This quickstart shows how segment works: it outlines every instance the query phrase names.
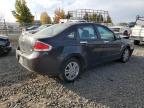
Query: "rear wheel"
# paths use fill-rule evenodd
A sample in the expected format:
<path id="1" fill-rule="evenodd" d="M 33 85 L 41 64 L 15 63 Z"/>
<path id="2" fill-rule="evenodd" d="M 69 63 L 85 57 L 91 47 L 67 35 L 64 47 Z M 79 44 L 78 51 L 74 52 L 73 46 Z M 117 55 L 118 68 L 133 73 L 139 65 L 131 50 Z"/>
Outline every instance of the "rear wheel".
<path id="1" fill-rule="evenodd" d="M 130 56 L 130 52 L 129 48 L 127 48 L 123 51 L 120 61 L 121 59 L 121 62 L 125 63 L 129 60 Z"/>
<path id="2" fill-rule="evenodd" d="M 0 56 L 4 55 L 3 54 L 3 52 L 0 52 Z"/>
<path id="3" fill-rule="evenodd" d="M 137 45 L 141 44 L 140 43 L 140 41 L 136 40 L 134 40 L 134 44 Z"/>
<path id="4" fill-rule="evenodd" d="M 128 31 L 124 31 L 123 35 L 128 36 L 129 36 Z"/>
<path id="5" fill-rule="evenodd" d="M 76 80 L 79 76 L 81 71 L 81 66 L 78 60 L 74 59 L 70 59 L 66 61 L 62 67 L 61 71 L 62 71 L 60 75 L 60 79 L 61 79 L 67 82 L 72 82 Z"/>
<path id="6" fill-rule="evenodd" d="M 4 55 L 2 54 L 4 53 L 2 48 L 0 48 L 0 56 Z"/>

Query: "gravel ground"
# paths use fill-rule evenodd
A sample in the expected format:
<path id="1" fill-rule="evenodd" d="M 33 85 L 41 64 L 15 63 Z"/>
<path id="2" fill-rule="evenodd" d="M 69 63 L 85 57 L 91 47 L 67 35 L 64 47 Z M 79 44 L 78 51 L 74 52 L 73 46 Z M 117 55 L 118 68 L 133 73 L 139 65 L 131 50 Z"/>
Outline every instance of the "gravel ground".
<path id="1" fill-rule="evenodd" d="M 40 75 L 36 73 L 30 72 L 26 70 L 18 64 L 15 58 L 15 51 L 13 50 L 8 56 L 0 58 L 0 108 L 144 108 L 144 50 L 144 45 L 136 47 L 132 57 L 128 63 L 124 64 L 117 62 L 112 62 L 96 66 L 94 69 L 88 70 L 82 74 L 79 80 L 78 80 L 73 83 L 68 84 L 68 83 L 61 82 L 55 78 L 51 78 L 47 76 Z"/>

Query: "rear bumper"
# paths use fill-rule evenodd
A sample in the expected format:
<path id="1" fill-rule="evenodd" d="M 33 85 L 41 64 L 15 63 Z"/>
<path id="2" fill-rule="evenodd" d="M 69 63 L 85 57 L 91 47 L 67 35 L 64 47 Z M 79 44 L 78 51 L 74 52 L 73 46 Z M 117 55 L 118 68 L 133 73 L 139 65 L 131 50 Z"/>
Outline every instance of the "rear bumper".
<path id="1" fill-rule="evenodd" d="M 60 65 L 60 61 L 58 59 L 51 57 L 46 54 L 37 52 L 35 52 L 31 53 L 33 54 L 27 55 L 23 53 L 22 54 L 20 50 L 16 50 L 16 57 L 19 63 L 25 68 L 30 71 L 41 73 L 43 73 L 51 75 L 58 75 L 59 73 Z"/>

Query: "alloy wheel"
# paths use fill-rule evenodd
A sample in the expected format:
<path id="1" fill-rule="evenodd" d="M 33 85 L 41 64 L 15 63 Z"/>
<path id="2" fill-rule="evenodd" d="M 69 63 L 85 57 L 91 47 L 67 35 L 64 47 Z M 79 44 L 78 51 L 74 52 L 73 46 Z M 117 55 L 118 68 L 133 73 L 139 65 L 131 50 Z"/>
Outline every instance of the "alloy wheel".
<path id="1" fill-rule="evenodd" d="M 125 49 L 124 53 L 123 54 L 123 61 L 126 62 L 129 58 L 130 54 L 129 49 Z"/>
<path id="2" fill-rule="evenodd" d="M 74 61 L 69 62 L 66 66 L 64 71 L 66 72 L 64 72 L 66 79 L 67 79 L 71 81 L 73 80 L 79 75 L 80 67 L 78 63 Z"/>

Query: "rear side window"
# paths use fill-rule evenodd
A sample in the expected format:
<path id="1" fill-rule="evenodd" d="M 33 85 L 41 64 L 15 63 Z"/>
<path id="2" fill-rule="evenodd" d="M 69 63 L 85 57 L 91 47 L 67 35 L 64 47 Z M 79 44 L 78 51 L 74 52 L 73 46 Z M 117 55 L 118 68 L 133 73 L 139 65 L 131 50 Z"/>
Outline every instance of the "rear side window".
<path id="1" fill-rule="evenodd" d="M 101 26 L 98 26 L 97 29 L 100 35 L 101 39 L 106 40 L 114 40 L 114 36 L 113 32 L 112 32 L 106 28 Z"/>
<path id="2" fill-rule="evenodd" d="M 82 39 L 97 39 L 97 37 L 94 29 L 93 26 L 89 25 L 87 26 L 79 26 L 78 28 L 78 32 L 81 40 Z"/>
<path id="3" fill-rule="evenodd" d="M 34 34 L 36 35 L 40 35 L 53 36 L 57 35 L 57 34 L 62 32 L 64 30 L 70 26 L 71 25 L 61 24 L 57 24 L 53 25 L 44 29 L 43 29 L 38 32 Z"/>
<path id="4" fill-rule="evenodd" d="M 71 32 L 66 36 L 71 39 L 75 39 L 75 35 L 76 33 L 77 32 L 73 31 Z"/>

